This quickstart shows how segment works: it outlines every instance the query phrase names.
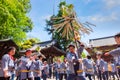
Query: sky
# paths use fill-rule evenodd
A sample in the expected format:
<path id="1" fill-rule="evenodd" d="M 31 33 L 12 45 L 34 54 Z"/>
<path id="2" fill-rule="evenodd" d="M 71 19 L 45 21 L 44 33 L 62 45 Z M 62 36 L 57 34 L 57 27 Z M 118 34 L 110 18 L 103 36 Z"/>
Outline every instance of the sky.
<path id="1" fill-rule="evenodd" d="M 94 39 L 104 37 L 112 36 L 119 32 L 120 32 L 120 0 L 67 0 L 65 1 L 69 4 L 73 4 L 78 18 L 79 18 L 80 22 L 82 23 L 86 22 L 86 21 L 91 23 L 97 26 L 96 27 L 92 26 L 91 27 L 93 28 L 93 32 L 91 32 L 88 36 L 87 34 L 83 34 L 81 37 L 81 41 L 87 43 L 89 43 L 89 39 Z M 58 5 L 60 2 L 65 0 L 30 0 L 32 8 L 31 9 L 30 13 L 28 13 L 28 16 L 32 19 L 34 27 L 32 31 L 26 34 L 30 37 L 39 38 L 41 42 L 42 41 L 46 41 L 51 40 L 51 35 L 47 35 L 49 34 L 45 31 L 46 22 L 45 21 L 47 18 L 48 20 L 50 16 L 54 14 L 57 14 L 58 10 Z"/>

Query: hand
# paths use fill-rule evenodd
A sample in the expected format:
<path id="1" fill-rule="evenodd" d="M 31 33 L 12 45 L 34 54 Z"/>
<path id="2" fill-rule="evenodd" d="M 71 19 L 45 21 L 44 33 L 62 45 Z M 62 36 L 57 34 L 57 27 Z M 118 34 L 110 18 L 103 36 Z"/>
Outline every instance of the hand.
<path id="1" fill-rule="evenodd" d="M 103 55 L 107 56 L 110 55 L 108 52 Z"/>
<path id="2" fill-rule="evenodd" d="M 48 72 L 45 73 L 48 75 Z"/>
<path id="3" fill-rule="evenodd" d="M 4 72 L 4 76 L 5 78 L 9 77 L 8 72 L 6 69 Z"/>
<path id="4" fill-rule="evenodd" d="M 42 78 L 42 74 L 41 73 L 39 74 L 40 78 Z"/>
<path id="5" fill-rule="evenodd" d="M 40 74 L 40 71 L 37 71 L 38 74 Z"/>
<path id="6" fill-rule="evenodd" d="M 33 61 L 35 60 L 34 57 L 30 57 L 30 60 Z"/>
<path id="7" fill-rule="evenodd" d="M 103 68 L 102 73 L 105 71 Z"/>
<path id="8" fill-rule="evenodd" d="M 72 59 L 73 60 L 76 58 L 73 56 Z"/>
<path id="9" fill-rule="evenodd" d="M 82 63 L 82 59 L 78 59 L 79 63 Z"/>

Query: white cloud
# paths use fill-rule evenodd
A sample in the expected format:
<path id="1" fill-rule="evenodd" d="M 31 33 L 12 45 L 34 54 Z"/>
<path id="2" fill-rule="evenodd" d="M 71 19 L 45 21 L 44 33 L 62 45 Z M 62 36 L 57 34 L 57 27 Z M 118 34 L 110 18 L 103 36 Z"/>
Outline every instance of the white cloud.
<path id="1" fill-rule="evenodd" d="M 110 14 L 112 15 L 106 15 L 108 16 L 102 15 L 98 15 L 92 16 L 89 18 L 93 21 L 100 22 L 105 22 L 114 21 L 118 20 L 118 14 L 114 13 Z"/>
<path id="2" fill-rule="evenodd" d="M 38 21 L 42 26 L 45 25 L 46 25 L 46 20 L 50 20 L 51 15 L 43 15 L 45 16 L 40 16 L 38 20 Z"/>
<path id="3" fill-rule="evenodd" d="M 120 6 L 120 0 L 103 0 L 104 4 L 105 2 L 106 8 L 110 9 L 115 7 Z"/>
<path id="4" fill-rule="evenodd" d="M 116 22 L 115 23 L 120 21 L 119 16 L 120 18 L 120 15 L 117 13 L 114 12 L 108 15 L 96 14 L 97 15 L 87 16 L 80 16 L 79 19 L 80 21 L 84 22 L 88 21 L 89 23 L 89 21 L 93 23 L 104 23 L 108 22 L 108 23 L 112 22 Z"/>
<path id="5" fill-rule="evenodd" d="M 92 1 L 90 0 L 84 0 L 88 3 Z"/>
<path id="6" fill-rule="evenodd" d="M 91 16 L 80 17 L 81 20 L 84 21 L 98 22 L 105 22 L 118 21 L 120 16 L 116 13 L 113 13 L 109 15 L 102 15 L 98 14 Z"/>
<path id="7" fill-rule="evenodd" d="M 82 0 L 87 4 L 93 0 Z"/>
<path id="8" fill-rule="evenodd" d="M 52 15 L 44 15 L 46 16 L 41 16 L 40 19 L 45 20 L 49 20 Z"/>

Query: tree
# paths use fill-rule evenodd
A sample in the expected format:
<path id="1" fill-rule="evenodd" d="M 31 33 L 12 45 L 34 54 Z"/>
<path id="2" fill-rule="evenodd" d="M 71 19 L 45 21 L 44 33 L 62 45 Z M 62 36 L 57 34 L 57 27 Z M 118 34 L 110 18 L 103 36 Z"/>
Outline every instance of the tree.
<path id="1" fill-rule="evenodd" d="M 40 42 L 40 40 L 36 38 L 33 38 L 25 40 L 24 41 L 20 46 L 21 50 L 25 50 L 30 48 L 35 44 L 39 42 Z"/>
<path id="2" fill-rule="evenodd" d="M 47 23 L 47 27 L 45 27 L 45 30 L 49 33 L 47 34 L 52 34 L 52 39 L 57 41 L 56 46 L 55 44 L 56 47 L 65 51 L 66 51 L 68 44 L 70 44 L 72 41 L 72 39 L 67 40 L 67 39 L 62 37 L 58 32 L 54 30 L 52 25 L 51 25 L 50 21 L 46 21 Z"/>
<path id="3" fill-rule="evenodd" d="M 26 38 L 26 32 L 27 32 L 31 31 L 33 27 L 31 19 L 26 15 L 30 10 L 31 9 L 30 0 L 0 0 L 0 39 L 4 39 L 9 38 L 14 40 L 17 44 Z"/>
<path id="4" fill-rule="evenodd" d="M 84 25 L 78 20 L 75 12 L 73 8 L 74 8 L 72 4 L 68 4 L 67 6 L 66 2 L 61 2 L 59 6 L 60 9 L 58 15 L 54 17 L 51 18 L 52 22 L 52 24 L 55 30 L 59 33 L 60 33 L 63 38 L 70 39 L 76 37 L 74 36 L 76 31 L 76 33 L 82 33 L 80 34 L 85 33 L 89 34 L 92 29 L 91 28 Z"/>
<path id="5" fill-rule="evenodd" d="M 54 38 L 57 39 L 57 40 L 64 49 L 65 50 L 67 45 L 70 43 L 75 41 L 74 39 L 84 33 L 88 34 L 93 30 L 89 27 L 89 23 L 87 23 L 89 22 L 85 23 L 85 25 L 80 22 L 77 18 L 76 14 L 74 10 L 74 8 L 72 4 L 66 4 L 66 2 L 61 2 L 59 5 L 59 10 L 57 15 L 55 16 L 56 15 L 51 16 L 51 17 L 50 21 L 47 21 L 48 25 L 52 26 L 51 27 L 46 27 L 49 29 L 46 29 L 50 31 L 50 28 L 53 29 L 54 29 L 53 38 L 54 40 Z"/>

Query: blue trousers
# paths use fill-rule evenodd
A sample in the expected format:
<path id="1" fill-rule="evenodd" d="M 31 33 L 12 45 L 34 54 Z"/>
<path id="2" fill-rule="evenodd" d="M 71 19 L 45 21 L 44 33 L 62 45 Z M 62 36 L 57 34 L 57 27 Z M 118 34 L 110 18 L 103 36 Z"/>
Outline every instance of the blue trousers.
<path id="1" fill-rule="evenodd" d="M 78 77 L 74 74 L 69 74 L 67 80 L 76 80 L 76 77 Z"/>
<path id="2" fill-rule="evenodd" d="M 57 72 L 55 72 L 55 76 L 56 80 L 59 80 L 59 73 Z"/>
<path id="3" fill-rule="evenodd" d="M 48 77 L 46 74 L 42 74 L 44 75 L 42 76 L 43 80 L 47 80 L 47 76 Z"/>
<path id="4" fill-rule="evenodd" d="M 78 76 L 76 80 L 87 80 L 82 76 Z"/>
<path id="5" fill-rule="evenodd" d="M 14 80 L 15 76 L 15 74 L 12 74 L 11 78 L 10 76 L 10 80 Z"/>

